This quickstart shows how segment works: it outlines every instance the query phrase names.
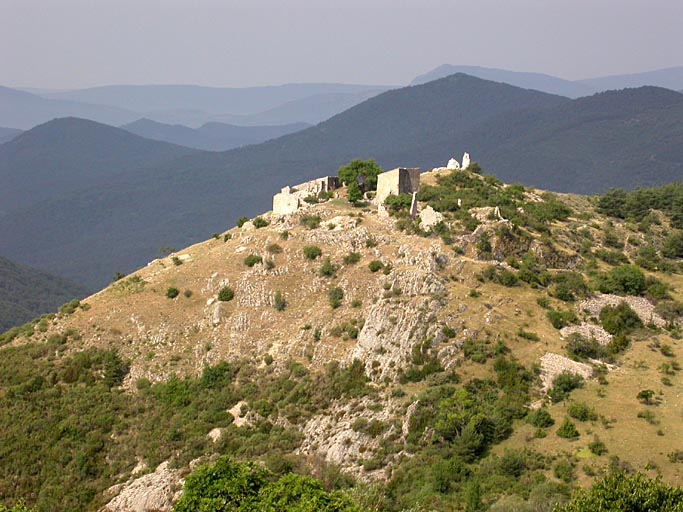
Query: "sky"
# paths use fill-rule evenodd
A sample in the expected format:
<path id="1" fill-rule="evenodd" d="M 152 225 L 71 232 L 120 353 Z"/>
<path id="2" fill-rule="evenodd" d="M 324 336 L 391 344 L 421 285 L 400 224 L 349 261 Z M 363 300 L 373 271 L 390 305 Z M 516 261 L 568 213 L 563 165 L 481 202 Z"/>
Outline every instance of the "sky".
<path id="1" fill-rule="evenodd" d="M 151 84 L 174 83 L 235 87 L 302 82 L 335 82 L 400 85 L 444 63 L 542 72 L 569 79 L 638 72 L 683 65 L 683 0 L 201 0 L 0 0 L 0 85 L 54 89 L 77 88 L 111 84 Z"/>

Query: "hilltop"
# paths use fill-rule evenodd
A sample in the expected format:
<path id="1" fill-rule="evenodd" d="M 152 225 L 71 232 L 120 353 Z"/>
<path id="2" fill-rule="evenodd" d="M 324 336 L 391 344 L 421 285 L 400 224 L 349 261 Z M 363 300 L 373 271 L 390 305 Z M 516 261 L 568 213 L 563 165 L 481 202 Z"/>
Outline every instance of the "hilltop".
<path id="1" fill-rule="evenodd" d="M 613 467 L 632 468 L 680 486 L 683 481 L 678 441 L 683 434 L 676 403 L 683 386 L 680 369 L 683 304 L 683 221 L 676 206 L 683 196 L 681 184 L 630 194 L 616 191 L 599 198 L 552 194 L 481 175 L 475 163 L 466 171 L 439 170 L 422 174 L 419 195 L 421 223 L 408 216 L 409 195 L 389 199 L 384 215 L 373 204 L 350 205 L 343 189 L 290 215 L 264 213 L 199 243 L 156 260 L 78 303 L 5 335 L 0 399 L 8 462 L 0 477 L 0 496 L 25 497 L 40 508 L 95 509 L 119 493 L 130 498 L 135 486 L 107 488 L 149 473 L 142 482 L 173 490 L 160 498 L 167 511 L 183 471 L 214 454 L 227 454 L 242 460 L 260 460 L 277 476 L 293 471 L 312 475 L 368 509 L 399 510 L 418 505 L 437 510 L 462 510 L 473 496 L 495 511 L 508 506 L 548 507 L 567 500 L 573 485 L 586 486 Z M 21 426 L 50 409 L 37 434 L 28 437 Z M 6 468 L 34 468 L 40 459 L 43 472 L 31 470 L 17 480 Z"/>

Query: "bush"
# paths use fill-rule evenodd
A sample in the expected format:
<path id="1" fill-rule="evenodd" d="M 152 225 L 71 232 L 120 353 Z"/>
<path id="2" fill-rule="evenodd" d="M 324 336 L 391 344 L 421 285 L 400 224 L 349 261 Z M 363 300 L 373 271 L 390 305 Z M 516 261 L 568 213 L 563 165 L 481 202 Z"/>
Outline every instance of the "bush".
<path id="1" fill-rule="evenodd" d="M 553 381 L 553 386 L 549 393 L 552 402 L 555 403 L 562 401 L 574 390 L 583 386 L 584 380 L 580 375 L 577 375 L 567 371 L 564 371 L 557 376 Z"/>
<path id="2" fill-rule="evenodd" d="M 574 478 L 574 467 L 567 459 L 562 459 L 556 463 L 553 469 L 553 472 L 556 478 L 568 484 L 572 482 Z"/>
<path id="3" fill-rule="evenodd" d="M 166 292 L 166 297 L 170 299 L 173 299 L 179 295 L 179 291 L 177 288 L 173 287 L 169 287 Z"/>
<path id="4" fill-rule="evenodd" d="M 665 240 L 662 247 L 662 255 L 668 258 L 683 258 L 683 231 L 677 231 L 670 234 Z"/>
<path id="5" fill-rule="evenodd" d="M 569 439 L 578 438 L 580 434 L 579 433 L 573 423 L 566 417 L 565 420 L 561 426 L 560 426 L 556 432 L 557 436 L 563 438 Z"/>
<path id="6" fill-rule="evenodd" d="M 319 272 L 321 276 L 326 277 L 334 277 L 337 270 L 337 266 L 332 263 L 328 256 L 321 267 Z"/>
<path id="7" fill-rule="evenodd" d="M 595 455 L 600 456 L 605 454 L 609 451 L 606 446 L 603 442 L 596 438 L 595 440 L 589 443 L 588 447 L 591 452 Z"/>
<path id="8" fill-rule="evenodd" d="M 384 264 L 379 260 L 372 260 L 368 265 L 369 270 L 374 273 L 384 268 Z"/>
<path id="9" fill-rule="evenodd" d="M 636 397 L 638 400 L 647 405 L 650 405 L 654 403 L 653 400 L 655 393 L 653 390 L 650 389 L 640 390 Z"/>
<path id="10" fill-rule="evenodd" d="M 280 290 L 279 290 L 274 294 L 273 307 L 278 311 L 283 311 L 286 307 L 287 303 L 282 294 Z"/>
<path id="11" fill-rule="evenodd" d="M 633 295 L 641 295 L 646 289 L 646 281 L 645 276 L 638 266 L 626 264 L 613 268 L 598 284 L 599 290 L 603 293 L 611 293 Z"/>
<path id="12" fill-rule="evenodd" d="M 354 252 L 352 252 L 343 257 L 343 261 L 345 265 L 350 265 L 355 264 L 359 262 L 361 258 L 361 254 Z"/>
<path id="13" fill-rule="evenodd" d="M 597 420 L 597 415 L 594 410 L 584 403 L 580 402 L 572 402 L 568 408 L 568 412 L 569 416 L 580 421 L 593 421 Z"/>
<path id="14" fill-rule="evenodd" d="M 227 286 L 225 286 L 219 290 L 218 295 L 217 297 L 219 301 L 226 302 L 232 300 L 234 297 L 234 291 L 231 287 Z"/>
<path id="15" fill-rule="evenodd" d="M 608 305 L 601 310 L 599 317 L 604 329 L 609 333 L 615 335 L 627 335 L 637 328 L 643 326 L 642 322 L 638 316 L 627 303 L 623 302 L 614 307 Z"/>
<path id="16" fill-rule="evenodd" d="M 258 263 L 262 263 L 263 260 L 261 256 L 251 254 L 244 258 L 244 264 L 248 267 L 252 267 Z"/>
<path id="17" fill-rule="evenodd" d="M 541 408 L 531 412 L 527 416 L 527 422 L 533 426 L 539 428 L 546 428 L 552 426 L 555 422 L 554 420 L 546 408 Z"/>
<path id="18" fill-rule="evenodd" d="M 309 229 L 315 229 L 319 227 L 321 220 L 320 216 L 316 215 L 311 215 L 305 214 L 300 217 L 299 221 L 301 225 Z"/>
<path id="19" fill-rule="evenodd" d="M 322 255 L 322 251 L 319 247 L 315 246 L 305 246 L 303 249 L 303 253 L 305 257 L 306 258 L 310 260 L 314 260 L 321 256 Z"/>
<path id="20" fill-rule="evenodd" d="M 236 222 L 236 226 L 241 228 L 245 223 L 249 221 L 249 218 L 245 217 L 239 217 Z"/>
<path id="21" fill-rule="evenodd" d="M 269 225 L 269 222 L 259 216 L 254 219 L 253 222 L 254 227 L 257 229 L 265 227 Z"/>
<path id="22" fill-rule="evenodd" d="M 560 329 L 564 327 L 573 323 L 578 323 L 578 318 L 572 309 L 563 312 L 552 310 L 546 313 L 547 318 L 556 329 Z"/>
<path id="23" fill-rule="evenodd" d="M 272 254 L 279 254 L 283 252 L 283 251 L 282 247 L 278 244 L 276 243 L 272 243 L 267 246 L 267 251 Z"/>
<path id="24" fill-rule="evenodd" d="M 338 287 L 335 287 L 328 290 L 328 297 L 330 305 L 333 309 L 338 308 L 341 304 L 344 294 L 342 289 Z"/>
<path id="25" fill-rule="evenodd" d="M 555 512 L 590 512 L 618 510 L 623 511 L 654 511 L 683 512 L 683 489 L 672 487 L 657 479 L 650 479 L 641 474 L 628 475 L 622 471 L 609 473 L 605 478 L 593 485 L 591 489 L 578 491 L 566 505 L 562 505 L 555 509 Z"/>

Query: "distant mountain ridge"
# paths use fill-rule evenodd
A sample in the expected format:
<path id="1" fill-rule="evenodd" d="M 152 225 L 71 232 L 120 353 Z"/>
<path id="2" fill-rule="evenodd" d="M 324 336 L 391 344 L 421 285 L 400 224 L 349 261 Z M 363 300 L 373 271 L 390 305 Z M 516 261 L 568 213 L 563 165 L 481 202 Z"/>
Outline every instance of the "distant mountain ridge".
<path id="1" fill-rule="evenodd" d="M 428 72 L 418 76 L 412 81 L 410 85 L 418 85 L 456 73 L 463 73 L 483 79 L 505 83 L 518 87 L 550 93 L 573 98 L 589 95 L 595 92 L 592 87 L 582 84 L 540 73 L 520 72 L 501 69 L 476 66 L 454 65 L 444 64 Z"/>
<path id="2" fill-rule="evenodd" d="M 198 128 L 194 129 L 181 125 L 172 125 L 160 123 L 147 119 L 141 119 L 134 122 L 121 126 L 121 128 L 131 133 L 147 138 L 197 149 L 212 151 L 223 151 L 251 144 L 256 144 L 307 128 L 309 124 L 303 123 L 269 126 L 238 126 L 215 122 L 205 124 Z"/>
<path id="3" fill-rule="evenodd" d="M 43 124 L 21 134 L 5 144 L 0 145 L 0 192 L 0 214 L 41 202 L 68 192 L 97 185 L 111 186 L 117 182 L 117 177 L 128 172 L 141 173 L 145 168 L 157 165 L 184 155 L 196 153 L 194 149 L 143 139 L 120 129 L 92 121 L 74 118 L 63 118 Z"/>
<path id="4" fill-rule="evenodd" d="M 0 86 L 0 125 L 16 129 L 28 129 L 55 118 L 72 116 L 95 120 L 99 122 L 114 125 L 118 125 L 130 122 L 140 117 L 133 112 L 115 107 L 53 99 L 48 99 L 26 92 Z"/>
<path id="5" fill-rule="evenodd" d="M 57 308 L 70 300 L 83 298 L 87 293 L 85 288 L 61 278 L 15 263 L 0 256 L 0 334 L 12 327 L 25 323 L 43 314 L 56 312 Z"/>
<path id="6" fill-rule="evenodd" d="M 444 64 L 412 80 L 411 85 L 423 83 L 459 72 L 464 73 L 484 79 L 506 83 L 519 87 L 528 88 L 572 98 L 576 98 L 610 90 L 648 86 L 655 86 L 675 90 L 683 89 L 683 66 L 631 74 L 606 76 L 580 80 L 567 80 L 545 74 L 513 71 L 504 69 Z"/>

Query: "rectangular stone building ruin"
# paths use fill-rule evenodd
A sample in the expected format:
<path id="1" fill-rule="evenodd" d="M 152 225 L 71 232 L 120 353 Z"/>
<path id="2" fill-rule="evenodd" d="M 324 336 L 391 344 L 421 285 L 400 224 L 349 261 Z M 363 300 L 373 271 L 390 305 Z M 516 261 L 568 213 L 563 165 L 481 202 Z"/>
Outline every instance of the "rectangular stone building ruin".
<path id="1" fill-rule="evenodd" d="M 381 205 L 389 195 L 398 195 L 403 193 L 410 194 L 419 191 L 420 181 L 420 168 L 398 168 L 379 174 L 378 178 L 376 199 Z"/>

